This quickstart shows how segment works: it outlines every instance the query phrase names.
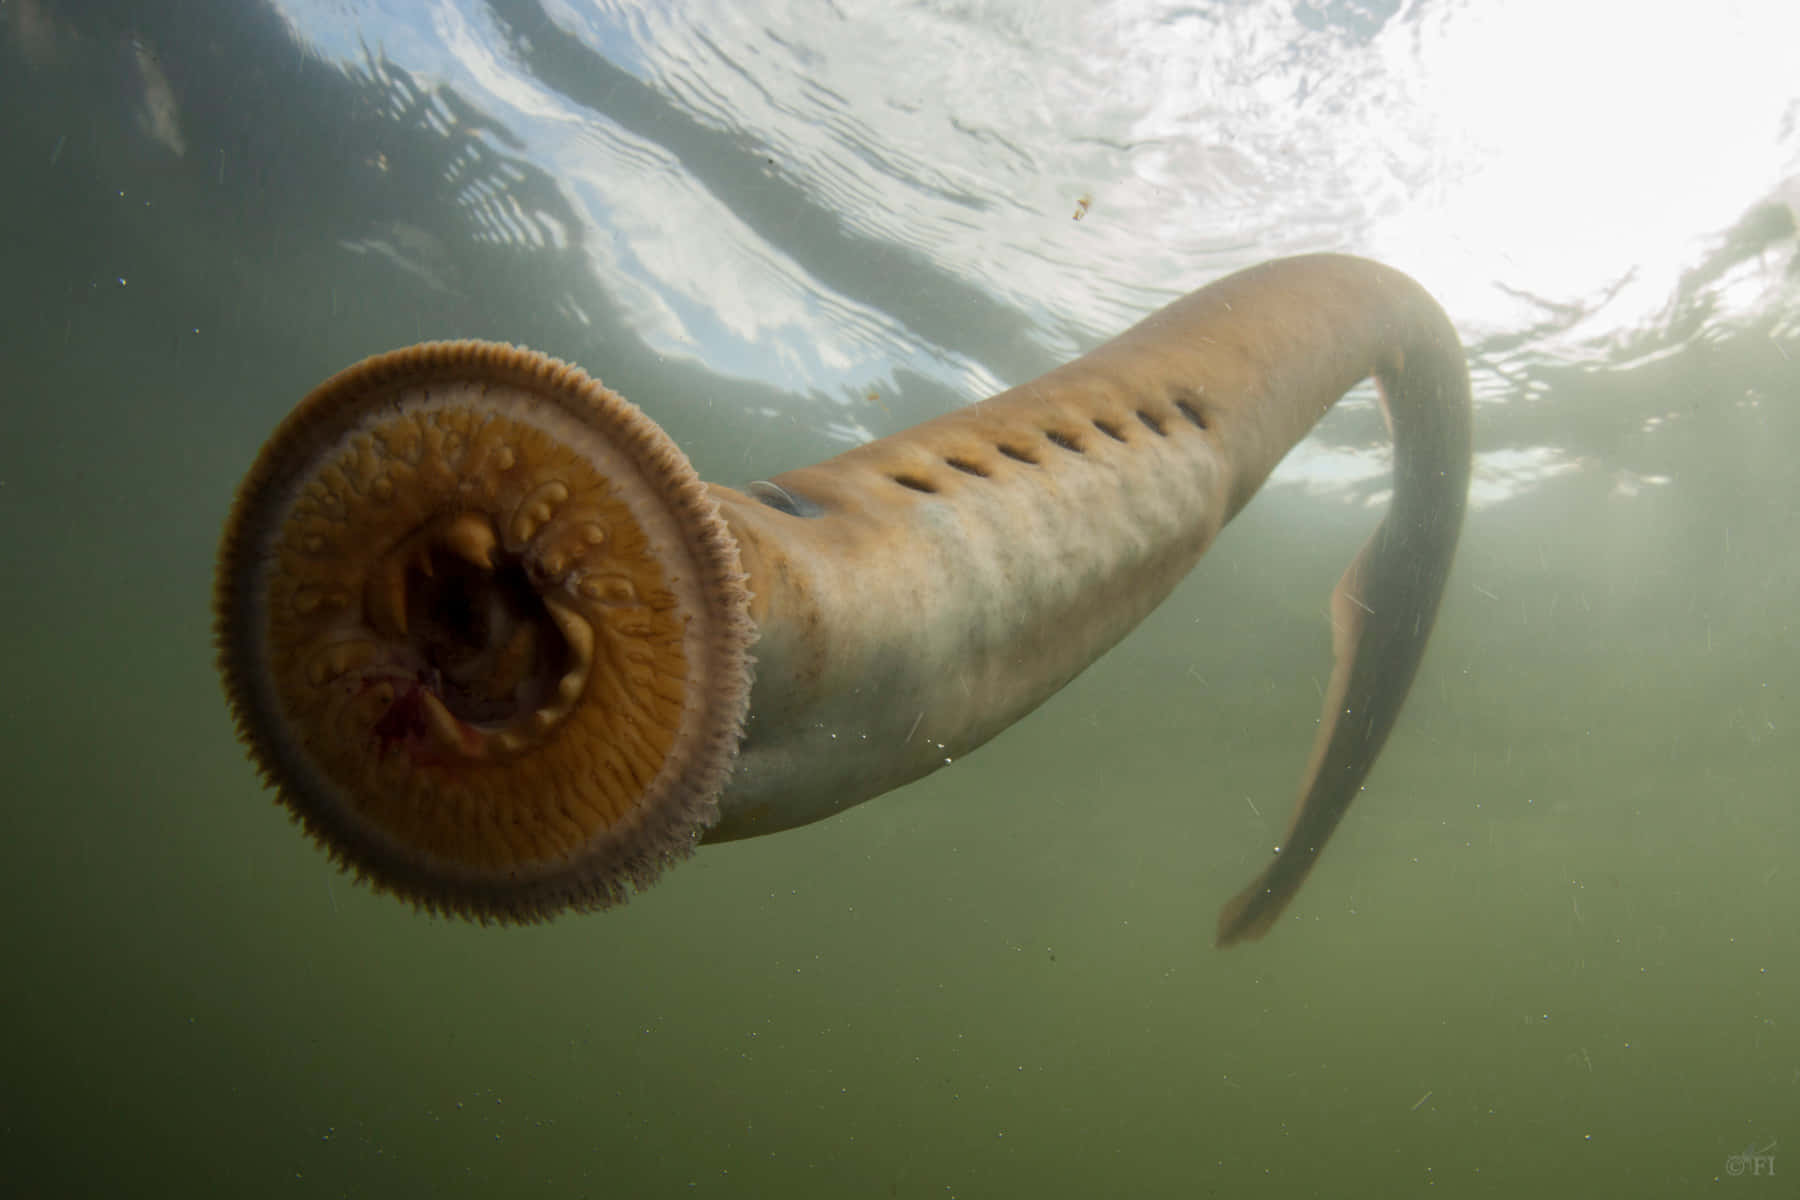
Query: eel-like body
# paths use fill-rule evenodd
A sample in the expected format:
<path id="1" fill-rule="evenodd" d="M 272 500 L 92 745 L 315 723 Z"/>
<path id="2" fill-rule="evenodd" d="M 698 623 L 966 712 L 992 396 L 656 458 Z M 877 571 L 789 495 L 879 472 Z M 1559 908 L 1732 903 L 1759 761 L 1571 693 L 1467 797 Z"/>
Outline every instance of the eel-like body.
<path id="1" fill-rule="evenodd" d="M 573 367 L 509 346 L 435 342 L 367 360 L 324 383 L 284 421 L 243 484 L 222 544 L 216 592 L 220 665 L 240 733 L 284 802 L 343 865 L 431 910 L 512 922 L 616 903 L 695 846 L 808 824 L 918 778 L 975 748 L 1043 702 L 1126 634 L 1164 598 L 1324 411 L 1363 378 L 1378 381 L 1395 443 L 1391 508 L 1332 596 L 1335 666 L 1293 824 L 1270 865 L 1223 910 L 1219 944 L 1262 936 L 1290 901 L 1367 775 L 1401 709 L 1433 624 L 1460 528 L 1470 468 L 1469 385 L 1460 342 L 1438 305 L 1405 275 L 1361 259 L 1324 255 L 1268 262 L 1197 291 L 1073 362 L 1003 394 L 741 491 L 700 482 L 683 454 L 641 412 Z"/>

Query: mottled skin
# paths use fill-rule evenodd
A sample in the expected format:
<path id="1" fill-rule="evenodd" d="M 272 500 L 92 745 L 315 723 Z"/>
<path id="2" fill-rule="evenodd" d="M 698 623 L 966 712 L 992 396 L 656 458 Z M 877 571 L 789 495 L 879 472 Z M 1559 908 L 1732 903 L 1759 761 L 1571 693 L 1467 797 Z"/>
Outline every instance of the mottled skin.
<path id="1" fill-rule="evenodd" d="M 1469 392 L 1461 345 L 1441 309 L 1409 277 L 1366 260 L 1325 255 L 1275 261 L 1226 278 L 1169 306 L 1089 354 L 1019 388 L 772 480 L 786 509 L 719 485 L 712 488 L 748 572 L 759 639 L 747 732 L 707 841 L 748 837 L 815 821 L 924 775 L 975 748 L 1036 707 L 1124 636 L 1170 592 L 1289 450 L 1345 391 L 1367 377 L 1379 381 L 1395 440 L 1393 504 L 1334 592 L 1335 670 L 1293 825 L 1271 865 L 1225 909 L 1218 928 L 1221 945 L 1262 935 L 1290 900 L 1366 777 L 1402 706 L 1431 630 L 1460 527 L 1470 468 Z"/>

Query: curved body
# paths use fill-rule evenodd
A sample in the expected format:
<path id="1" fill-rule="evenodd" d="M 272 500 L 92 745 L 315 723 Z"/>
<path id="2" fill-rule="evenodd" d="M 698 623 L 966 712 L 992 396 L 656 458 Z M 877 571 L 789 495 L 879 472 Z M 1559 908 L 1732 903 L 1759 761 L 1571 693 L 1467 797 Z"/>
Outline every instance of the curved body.
<path id="1" fill-rule="evenodd" d="M 748 837 L 815 821 L 917 778 L 965 754 L 1032 710 L 1123 637 L 1172 590 L 1288 451 L 1344 392 L 1366 377 L 1378 380 L 1396 444 L 1392 508 L 1340 581 L 1333 603 L 1335 670 L 1293 824 L 1278 856 L 1220 917 L 1222 945 L 1265 933 L 1293 895 L 1370 769 L 1400 710 L 1429 636 L 1460 528 L 1470 466 L 1469 392 L 1461 345 L 1439 307 L 1407 276 L 1362 259 L 1323 255 L 1269 262 L 1199 290 L 1073 362 L 1000 395 L 743 491 L 688 481 L 686 461 L 633 409 L 559 363 L 501 361 L 494 347 L 420 348 L 424 365 L 374 360 L 325 386 L 300 411 L 325 413 L 303 439 L 333 446 L 406 440 L 374 424 L 396 408 L 442 421 L 443 389 L 494 367 L 494 410 L 535 436 L 588 405 L 604 410 L 606 444 L 648 466 L 605 460 L 590 491 L 618 491 L 620 475 L 670 476 L 683 516 L 664 529 L 660 507 L 626 491 L 633 513 L 582 517 L 594 553 L 585 561 L 556 530 L 569 468 L 531 474 L 509 454 L 497 483 L 442 482 L 427 533 L 409 533 L 407 567 L 354 567 L 354 579 L 387 579 L 376 610 L 422 617 L 355 622 L 390 633 L 354 678 L 379 681 L 381 702 L 333 729 L 368 727 L 410 756 L 406 816 L 364 818 L 397 783 L 306 782 L 322 799 L 294 798 L 279 754 L 258 753 L 308 827 L 366 874 L 435 908 L 524 919 L 622 898 L 621 876 L 642 886 L 687 843 Z M 553 818 L 582 828 L 549 849 L 492 851 L 484 807 L 504 789 L 493 763 L 529 758 L 534 736 L 622 784 L 624 800 L 554 802 Z M 267 592 L 238 543 L 264 522 L 292 521 L 261 494 L 304 489 L 259 463 L 228 536 L 219 607 L 229 689 L 248 732 L 310 702 L 260 697 L 230 655 L 240 642 L 237 595 Z M 643 753 L 613 761 L 604 747 L 556 731 L 615 677 L 667 682 L 669 767 L 650 710 L 621 726 Z M 473 702 L 437 665 L 444 642 L 468 643 L 452 662 L 506 663 L 507 695 L 534 697 L 513 719 L 490 686 Z M 432 837 L 434 861 L 405 860 L 411 830 L 478 770 L 485 789 Z M 609 559 L 626 525 L 660 560 L 626 581 Z M 653 661 L 648 613 L 684 613 L 685 647 Z M 665 821 L 629 793 L 641 775 L 645 794 L 675 794 L 683 815 Z M 745 696 L 740 680 L 738 628 L 754 629 L 754 672 Z M 724 756 L 695 767 L 682 747 L 718 743 Z M 408 629 L 447 607 L 429 647 Z M 715 655 L 700 633 L 723 630 L 729 645 Z M 532 588 L 548 613 L 532 636 Z M 588 808 L 617 808 L 622 816 L 589 821 Z M 462 574 L 446 598 L 442 576 L 451 566 Z"/>
<path id="2" fill-rule="evenodd" d="M 1369 769 L 1404 699 L 1428 636 L 1461 523 L 1470 459 L 1467 379 L 1459 340 L 1436 304 L 1406 276 L 1360 259 L 1320 256 L 1267 263 L 1188 296 L 1078 360 L 998 396 L 773 480 L 809 516 L 792 515 L 723 488 L 713 489 L 745 555 L 756 606 L 758 664 L 745 740 L 708 841 L 743 837 L 811 822 L 924 775 L 981 744 L 1037 706 L 1118 641 L 1167 596 L 1285 454 L 1345 391 L 1369 376 L 1379 379 L 1397 444 L 1395 505 L 1341 584 L 1334 606 L 1338 659 L 1313 763 L 1283 855 L 1290 864 L 1250 890 L 1269 904 L 1296 866 L 1302 876 Z"/>

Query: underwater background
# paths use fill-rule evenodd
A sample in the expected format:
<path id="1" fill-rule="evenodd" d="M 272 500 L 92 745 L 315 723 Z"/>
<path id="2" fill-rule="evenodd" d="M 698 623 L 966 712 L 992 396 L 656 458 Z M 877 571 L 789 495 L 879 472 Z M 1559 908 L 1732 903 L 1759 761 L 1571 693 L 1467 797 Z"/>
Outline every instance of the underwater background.
<path id="1" fill-rule="evenodd" d="M 0 1189 L 15 1196 L 1519 1196 L 1793 1196 L 1800 1169 L 1800 137 L 1800 10 L 1786 0 L 1670 7 L 1595 0 L 1239 3 L 593 3 L 582 0 L 8 0 L 0 5 L 0 362 L 0 658 L 6 677 Z M 742 485 L 1025 381 L 1210 279 L 1266 258 L 1317 249 L 1367 254 L 1412 273 L 1445 304 L 1467 344 L 1477 397 L 1473 502 L 1436 635 L 1397 731 L 1319 869 L 1265 942 L 1212 950 L 1216 910 L 1262 865 L 1285 827 L 1330 663 L 1327 593 L 1386 503 L 1387 437 L 1370 391 L 1341 403 L 1145 626 L 1035 714 L 963 762 L 825 823 L 703 851 L 621 909 L 518 930 L 433 920 L 340 875 L 264 791 L 233 736 L 212 664 L 211 563 L 235 484 L 281 416 L 320 379 L 367 354 L 423 339 L 476 336 L 520 342 L 580 363 L 662 423 L 707 479 Z"/>

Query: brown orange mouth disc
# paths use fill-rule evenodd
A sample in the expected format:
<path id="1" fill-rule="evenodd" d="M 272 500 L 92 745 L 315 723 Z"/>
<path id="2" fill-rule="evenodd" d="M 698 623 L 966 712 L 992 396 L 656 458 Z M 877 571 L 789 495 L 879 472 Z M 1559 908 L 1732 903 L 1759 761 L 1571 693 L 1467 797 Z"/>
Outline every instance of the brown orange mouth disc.
<path id="1" fill-rule="evenodd" d="M 575 367 L 511 346 L 469 341 L 426 344 L 365 360 L 321 385 L 285 419 L 243 483 L 225 530 L 216 578 L 216 634 L 221 672 L 239 732 L 264 775 L 313 837 L 356 873 L 433 911 L 514 922 L 616 903 L 688 852 L 712 821 L 739 742 L 749 697 L 749 601 L 735 539 L 686 458 L 648 417 Z"/>

